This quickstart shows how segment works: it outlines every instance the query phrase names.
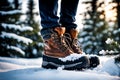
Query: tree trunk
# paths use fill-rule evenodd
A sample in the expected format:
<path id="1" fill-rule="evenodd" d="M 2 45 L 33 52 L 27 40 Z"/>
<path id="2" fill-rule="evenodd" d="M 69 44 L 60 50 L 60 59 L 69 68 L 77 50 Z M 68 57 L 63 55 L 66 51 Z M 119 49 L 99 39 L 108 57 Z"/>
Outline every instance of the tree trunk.
<path id="1" fill-rule="evenodd" d="M 19 5 L 19 4 L 18 0 L 14 0 L 15 8 L 16 9 L 18 9 Z"/>

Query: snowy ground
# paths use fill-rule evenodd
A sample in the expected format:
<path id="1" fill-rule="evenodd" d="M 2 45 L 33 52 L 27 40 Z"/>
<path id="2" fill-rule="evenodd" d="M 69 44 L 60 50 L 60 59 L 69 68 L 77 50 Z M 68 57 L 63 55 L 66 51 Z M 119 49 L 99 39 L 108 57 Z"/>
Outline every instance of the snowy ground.
<path id="1" fill-rule="evenodd" d="M 120 68 L 117 64 L 116 66 L 113 62 L 115 61 L 113 59 L 105 57 L 100 57 L 101 63 L 98 67 L 92 70 L 78 71 L 69 71 L 63 70 L 60 68 L 56 70 L 52 70 L 48 69 L 48 70 L 41 68 L 42 59 L 41 58 L 33 59 L 24 59 L 20 58 L 18 59 L 12 58 L 0 57 L 0 80 L 120 80 Z"/>

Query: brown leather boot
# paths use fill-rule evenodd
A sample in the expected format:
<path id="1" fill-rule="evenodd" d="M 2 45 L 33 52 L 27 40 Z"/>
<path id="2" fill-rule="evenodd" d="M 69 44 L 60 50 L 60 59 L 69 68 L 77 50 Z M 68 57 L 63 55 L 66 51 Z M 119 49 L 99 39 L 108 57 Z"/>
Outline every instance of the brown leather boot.
<path id="1" fill-rule="evenodd" d="M 77 36 L 78 38 L 78 33 L 79 33 L 76 29 L 72 29 L 67 32 L 66 33 L 67 35 L 65 36 L 69 38 L 67 38 L 71 48 L 72 48 L 73 52 L 75 53 L 82 54 L 82 50 L 80 46 L 79 44 L 78 46 L 78 40 Z M 69 35 L 69 36 L 68 37 L 68 35 Z"/>
<path id="2" fill-rule="evenodd" d="M 43 35 L 44 43 L 45 43 L 44 48 L 44 54 L 48 56 L 62 58 L 60 57 L 65 57 L 73 53 L 75 53 L 71 50 L 70 49 L 67 45 L 64 38 L 65 38 L 63 34 L 65 33 L 65 27 L 57 27 L 53 29 L 50 29 L 42 34 Z"/>

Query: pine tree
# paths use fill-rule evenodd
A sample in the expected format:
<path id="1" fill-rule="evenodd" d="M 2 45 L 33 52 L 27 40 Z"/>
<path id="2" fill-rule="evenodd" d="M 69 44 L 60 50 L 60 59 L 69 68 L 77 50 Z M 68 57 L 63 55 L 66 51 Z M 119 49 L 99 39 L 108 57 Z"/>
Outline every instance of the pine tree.
<path id="1" fill-rule="evenodd" d="M 0 56 L 18 57 L 25 57 L 25 50 L 30 43 L 32 43 L 32 40 L 28 38 L 25 35 L 24 37 L 24 33 L 30 32 L 29 33 L 34 29 L 30 27 L 26 27 L 20 20 L 21 15 L 23 15 L 22 11 L 21 10 L 21 1 L 19 0 L 0 0 L 0 24 L 1 22 L 0 26 L 1 30 L 0 35 L 0 43 L 1 41 L 0 45 L 1 51 Z"/>
<path id="2" fill-rule="evenodd" d="M 100 51 L 103 49 L 108 49 L 108 47 L 105 42 L 108 39 L 106 38 L 111 38 L 115 36 L 113 33 L 116 33 L 115 28 L 116 30 L 116 14 L 113 13 L 117 13 L 115 12 L 116 10 L 115 11 L 116 3 L 115 5 L 114 1 L 110 1 L 98 0 L 92 0 L 90 1 L 83 1 L 83 4 L 88 7 L 86 7 L 86 12 L 83 13 L 84 15 L 83 23 L 84 25 L 83 31 L 81 32 L 80 37 L 82 37 L 81 42 L 83 44 L 83 48 L 84 52 L 88 53 L 89 54 L 99 54 L 99 50 Z M 113 14 L 115 15 L 112 15 L 112 19 L 111 16 L 108 14 Z"/>
<path id="3" fill-rule="evenodd" d="M 117 5 L 116 9 L 117 7 L 117 18 L 118 28 L 120 28 L 120 0 L 114 0 Z"/>
<path id="4" fill-rule="evenodd" d="M 98 53 L 101 55 L 106 56 L 113 56 L 115 60 L 115 62 L 120 64 L 120 43 L 110 38 L 108 38 L 105 42 L 107 43 L 105 44 L 109 47 L 108 48 L 107 50 L 102 50 Z"/>
<path id="5" fill-rule="evenodd" d="M 120 39 L 120 35 L 119 20 L 119 16 L 120 18 L 119 13 L 120 15 L 119 10 L 119 0 L 109 0 L 111 1 L 107 1 L 105 4 L 105 18 L 107 29 L 104 30 L 104 35 L 107 35 L 107 38 L 105 42 L 106 44 L 105 43 L 105 48 L 102 48 L 104 49 L 99 52 L 100 56 L 101 54 L 105 56 L 111 56 L 115 57 L 115 62 L 119 62 L 118 63 L 120 62 L 120 42 L 119 44 Z M 113 15 L 110 15 L 111 14 Z"/>
<path id="6" fill-rule="evenodd" d="M 113 39 L 119 42 L 120 40 L 120 0 L 115 0 L 115 3 L 118 5 L 116 6 L 115 7 L 117 11 L 117 18 L 116 25 L 117 23 L 116 27 L 112 33 L 113 35 Z"/>
<path id="7" fill-rule="evenodd" d="M 115 62 L 120 63 L 120 41 L 119 43 L 120 39 L 120 6 L 119 2 L 120 4 L 120 0 L 114 0 L 109 4 L 113 4 L 111 5 L 112 7 L 111 11 L 112 10 L 117 11 L 113 13 L 116 14 L 114 13 L 118 14 L 113 17 L 113 20 L 115 16 L 115 21 L 111 21 L 115 24 L 111 29 L 111 37 L 107 39 L 106 43 L 107 43 L 106 45 L 107 47 L 105 51 L 105 54 L 111 56 L 115 56 Z M 111 43 L 108 43 L 109 41 Z"/>
<path id="8" fill-rule="evenodd" d="M 84 23 L 83 21 L 84 26 L 83 30 L 80 35 L 80 36 L 82 39 L 81 44 L 82 42 L 83 47 L 82 45 L 84 52 L 86 52 L 88 54 L 97 54 L 100 52 L 98 51 L 102 49 L 102 47 L 104 47 L 102 43 L 101 43 L 103 40 L 103 35 L 101 35 L 102 30 L 106 28 L 104 27 L 105 25 L 104 18 L 99 18 L 102 16 L 104 17 L 104 15 L 101 15 L 103 12 L 103 10 L 99 12 L 97 12 L 97 7 L 102 5 L 104 3 L 99 3 L 99 5 L 96 4 L 98 3 L 97 0 L 92 0 L 90 1 L 84 1 L 83 4 L 88 7 L 86 7 L 86 12 L 82 13 L 84 14 L 84 20 L 83 18 Z"/>
<path id="9" fill-rule="evenodd" d="M 32 44 L 28 46 L 28 49 L 26 51 L 27 55 L 26 53 L 26 57 L 40 57 L 42 53 L 43 49 L 43 45 L 41 45 L 42 41 L 41 37 L 39 33 L 40 33 L 40 29 L 39 20 L 36 20 L 37 17 L 39 17 L 39 15 L 38 11 L 35 11 L 36 7 L 35 9 L 35 5 L 38 3 L 35 3 L 35 0 L 28 0 L 28 11 L 26 13 L 27 16 L 26 21 L 27 21 L 26 24 L 27 25 L 32 27 L 33 29 L 33 31 L 28 35 L 27 36 L 34 41 L 33 42 Z"/>

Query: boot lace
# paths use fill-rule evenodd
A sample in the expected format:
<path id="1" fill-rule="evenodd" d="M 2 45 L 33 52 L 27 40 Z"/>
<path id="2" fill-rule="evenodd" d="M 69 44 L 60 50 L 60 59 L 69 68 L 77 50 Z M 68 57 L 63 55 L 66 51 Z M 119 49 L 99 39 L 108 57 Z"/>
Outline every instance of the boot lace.
<path id="1" fill-rule="evenodd" d="M 55 35 L 54 33 L 51 37 L 53 38 L 53 42 L 56 43 L 54 44 L 58 46 L 58 49 L 62 50 L 61 51 L 66 53 L 67 51 L 68 49 L 69 51 L 69 48 L 66 43 L 66 39 L 64 35 L 62 36 L 58 36 L 57 32 Z"/>
<path id="2" fill-rule="evenodd" d="M 66 39 L 65 39 L 70 48 L 74 51 L 72 47 L 75 46 L 74 48 L 79 52 L 81 52 L 81 45 L 79 40 L 77 39 L 72 39 L 71 35 L 69 33 L 65 33 Z"/>

